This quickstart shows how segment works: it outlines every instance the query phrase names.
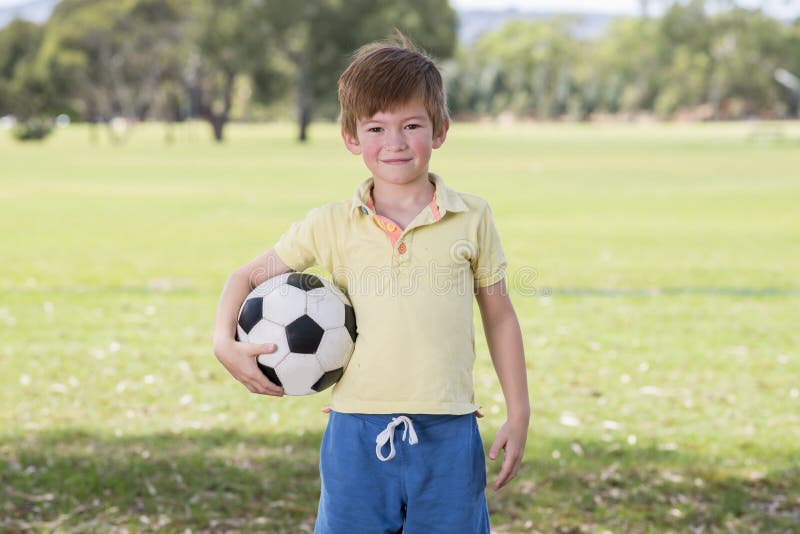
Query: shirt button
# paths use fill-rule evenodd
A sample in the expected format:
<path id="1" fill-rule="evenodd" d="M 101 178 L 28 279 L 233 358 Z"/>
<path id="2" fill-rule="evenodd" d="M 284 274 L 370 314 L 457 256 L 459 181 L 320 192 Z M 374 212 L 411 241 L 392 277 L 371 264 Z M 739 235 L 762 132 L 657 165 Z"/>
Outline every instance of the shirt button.
<path id="1" fill-rule="evenodd" d="M 387 226 L 387 230 L 390 232 L 394 232 L 397 228 L 394 224 L 390 223 L 388 223 Z"/>
<path id="2" fill-rule="evenodd" d="M 402 254 L 406 253 L 407 249 L 406 244 L 404 243 L 400 243 L 398 250 L 399 253 Z"/>

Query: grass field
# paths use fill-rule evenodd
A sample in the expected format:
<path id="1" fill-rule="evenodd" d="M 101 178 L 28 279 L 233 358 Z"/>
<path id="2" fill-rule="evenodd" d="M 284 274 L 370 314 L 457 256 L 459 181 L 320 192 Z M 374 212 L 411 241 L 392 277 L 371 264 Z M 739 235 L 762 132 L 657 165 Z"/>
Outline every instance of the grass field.
<path id="1" fill-rule="evenodd" d="M 742 123 L 703 125 L 456 125 L 430 167 L 454 187 L 490 200 L 510 263 L 512 296 L 523 329 L 534 413 L 522 472 L 508 488 L 487 494 L 496 532 L 792 532 L 800 526 L 800 124 L 781 124 L 782 138 L 759 135 L 774 128 Z M 216 300 L 228 274 L 273 244 L 290 223 L 323 202 L 348 198 L 366 174 L 358 159 L 346 153 L 332 125 L 315 125 L 308 146 L 296 144 L 292 125 L 230 127 L 226 145 L 214 146 L 204 124 L 180 126 L 173 145 L 165 145 L 161 125 L 140 125 L 125 145 L 90 144 L 88 131 L 79 126 L 60 131 L 43 145 L 17 145 L 4 133 L 0 141 L 0 531 L 221 531 L 305 532 L 312 530 L 319 488 L 317 462 L 327 396 L 276 399 L 252 396 L 226 373 L 210 351 Z M 476 395 L 487 415 L 480 423 L 487 450 L 505 416 L 501 394 L 477 319 Z M 492 478 L 500 465 L 489 462 Z"/>

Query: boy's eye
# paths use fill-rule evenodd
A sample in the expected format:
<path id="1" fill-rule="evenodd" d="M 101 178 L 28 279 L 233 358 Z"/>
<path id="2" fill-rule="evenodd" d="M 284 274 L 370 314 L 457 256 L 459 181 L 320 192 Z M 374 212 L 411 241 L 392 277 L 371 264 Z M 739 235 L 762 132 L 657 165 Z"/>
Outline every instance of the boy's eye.
<path id="1" fill-rule="evenodd" d="M 422 127 L 421 125 L 417 124 L 410 124 L 406 126 L 409 129 L 413 129 L 411 130 L 417 129 Z"/>
<path id="2" fill-rule="evenodd" d="M 383 129 L 380 127 L 372 127 L 367 129 L 367 131 L 373 133 L 378 133 Z"/>

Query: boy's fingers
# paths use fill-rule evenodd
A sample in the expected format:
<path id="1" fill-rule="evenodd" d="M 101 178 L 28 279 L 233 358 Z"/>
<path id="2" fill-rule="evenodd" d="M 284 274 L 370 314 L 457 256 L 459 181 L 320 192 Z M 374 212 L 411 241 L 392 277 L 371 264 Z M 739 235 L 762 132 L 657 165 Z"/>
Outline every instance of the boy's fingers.
<path id="1" fill-rule="evenodd" d="M 268 343 L 264 344 L 252 344 L 252 354 L 255 355 L 266 354 L 274 352 L 277 350 L 277 346 L 272 343 Z"/>
<path id="2" fill-rule="evenodd" d="M 494 489 L 497 490 L 501 488 L 511 480 L 517 473 L 521 464 L 521 456 L 515 451 L 510 451 L 506 447 L 504 461 L 500 473 L 499 473 L 494 485 Z"/>
<path id="3" fill-rule="evenodd" d="M 505 485 L 508 480 L 511 473 L 512 464 L 510 454 L 506 452 L 505 456 L 501 470 L 496 479 L 494 486 L 495 490 L 499 489 Z"/>
<path id="4" fill-rule="evenodd" d="M 498 456 L 501 449 L 504 447 L 505 443 L 504 437 L 498 434 L 493 443 L 489 451 L 489 458 L 494 461 Z"/>
<path id="5" fill-rule="evenodd" d="M 284 392 L 283 388 L 273 383 L 262 373 L 258 372 L 258 374 L 253 374 L 249 375 L 242 382 L 251 392 L 259 394 L 264 394 L 278 396 L 283 396 Z"/>
<path id="6" fill-rule="evenodd" d="M 258 394 L 277 396 L 283 396 L 283 389 L 277 387 L 273 385 L 263 386 L 259 384 L 254 383 L 252 386 L 247 388 L 252 392 Z"/>
<path id="7" fill-rule="evenodd" d="M 279 396 L 283 396 L 284 391 L 282 387 L 278 386 L 270 381 L 264 376 L 264 383 L 261 387 L 264 394 Z"/>

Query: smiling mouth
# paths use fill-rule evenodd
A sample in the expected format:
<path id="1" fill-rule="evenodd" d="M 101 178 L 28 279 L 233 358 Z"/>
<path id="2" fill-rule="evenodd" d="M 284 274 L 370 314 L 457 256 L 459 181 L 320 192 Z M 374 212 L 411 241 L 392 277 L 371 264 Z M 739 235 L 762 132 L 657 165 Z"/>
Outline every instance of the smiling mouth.
<path id="1" fill-rule="evenodd" d="M 401 164 L 406 163 L 411 161 L 410 157 L 409 159 L 390 159 L 382 160 L 383 163 L 388 164 Z"/>

